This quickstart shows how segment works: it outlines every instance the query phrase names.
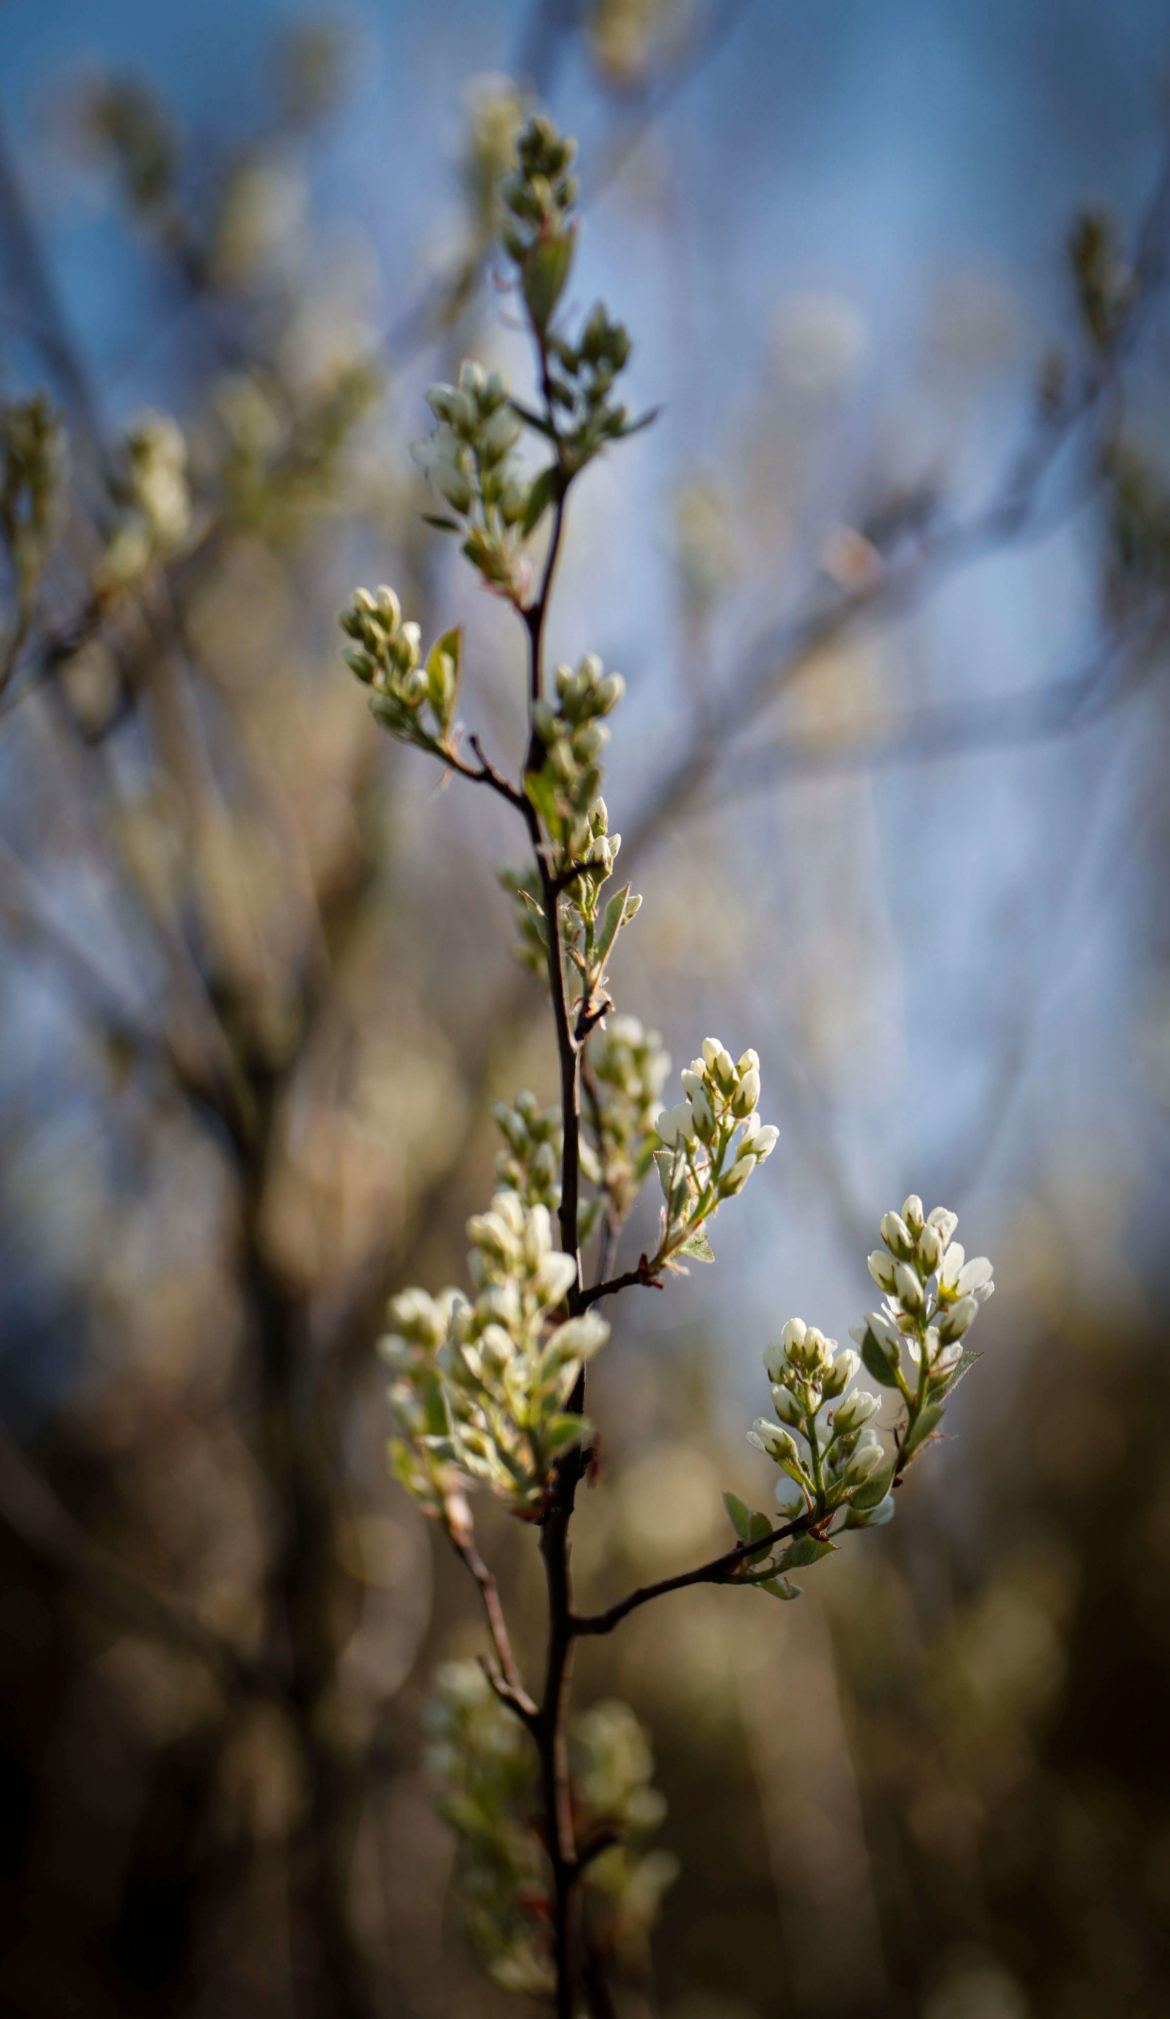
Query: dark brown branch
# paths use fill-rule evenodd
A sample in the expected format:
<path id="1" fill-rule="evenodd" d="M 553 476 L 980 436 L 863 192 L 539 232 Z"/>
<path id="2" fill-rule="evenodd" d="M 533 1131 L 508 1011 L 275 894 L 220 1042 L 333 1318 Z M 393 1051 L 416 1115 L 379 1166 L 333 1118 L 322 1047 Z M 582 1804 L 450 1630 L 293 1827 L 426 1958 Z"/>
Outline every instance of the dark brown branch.
<path id="1" fill-rule="evenodd" d="M 495 1578 L 478 1553 L 469 1524 L 448 1515 L 447 1530 L 452 1545 L 478 1586 L 495 1655 L 495 1665 L 485 1663 L 488 1678 L 497 1694 L 529 1727 L 536 1721 L 538 1707 L 524 1689 L 514 1657 Z"/>
<path id="2" fill-rule="evenodd" d="M 662 1290 L 665 1286 L 644 1253 L 635 1267 L 614 1278 L 596 1283 L 583 1291 L 580 1306 L 584 1309 L 626 1288 L 640 1286 Z"/>
<path id="3" fill-rule="evenodd" d="M 755 1557 L 776 1543 L 804 1533 L 813 1525 L 814 1514 L 810 1511 L 791 1522 L 776 1528 L 756 1541 L 742 1543 L 720 1556 L 690 1571 L 639 1588 L 603 1612 L 592 1615 L 574 1615 L 570 1623 L 573 1637 L 606 1635 L 632 1612 L 650 1601 L 673 1591 L 704 1583 L 722 1584 L 734 1581 L 734 1573 L 747 1559 Z"/>

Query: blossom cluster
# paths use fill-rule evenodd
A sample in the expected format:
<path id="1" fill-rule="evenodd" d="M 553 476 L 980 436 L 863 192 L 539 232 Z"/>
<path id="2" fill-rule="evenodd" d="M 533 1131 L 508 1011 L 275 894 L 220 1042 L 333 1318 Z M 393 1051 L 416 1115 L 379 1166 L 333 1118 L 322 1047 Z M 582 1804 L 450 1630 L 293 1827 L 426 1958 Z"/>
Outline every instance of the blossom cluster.
<path id="1" fill-rule="evenodd" d="M 677 1253 L 704 1260 L 712 1259 L 703 1228 L 724 1200 L 741 1192 L 754 1169 L 770 1155 L 780 1134 L 774 1126 L 761 1124 L 757 1106 L 761 1086 L 758 1053 L 749 1048 L 736 1063 L 718 1039 L 705 1038 L 701 1053 L 681 1075 L 684 1101 L 660 1113 L 654 1126 L 662 1148 L 655 1156 L 665 1200 L 657 1262 L 665 1264 Z"/>
<path id="2" fill-rule="evenodd" d="M 748 1439 L 777 1463 L 784 1474 L 775 1494 L 785 1521 L 799 1521 L 804 1531 L 776 1553 L 767 1515 L 752 1512 L 733 1494 L 724 1497 L 742 1543 L 762 1542 L 760 1552 L 746 1557 L 740 1577 L 786 1599 L 799 1594 L 784 1574 L 835 1547 L 831 1537 L 843 1528 L 878 1526 L 893 1517 L 893 1486 L 942 1421 L 943 1403 L 974 1358 L 961 1344 L 981 1305 L 993 1292 L 991 1263 L 983 1256 L 969 1260 L 953 1237 L 957 1217 L 944 1207 L 925 1214 L 919 1196 L 910 1194 L 899 1213 L 889 1211 L 880 1222 L 883 1245 L 867 1258 L 871 1275 L 887 1295 L 884 1305 L 852 1332 L 861 1352 L 845 1349 L 796 1317 L 784 1326 L 782 1340 L 764 1353 L 776 1420 L 757 1418 Z M 906 1408 L 892 1455 L 885 1450 L 876 1426 L 881 1397 L 865 1388 L 851 1386 L 862 1362 L 879 1384 L 898 1391 Z"/>
<path id="3" fill-rule="evenodd" d="M 525 1090 L 516 1094 L 513 1104 L 495 1102 L 492 1113 L 505 1143 L 495 1160 L 496 1179 L 501 1188 L 516 1193 L 525 1206 L 543 1205 L 552 1216 L 559 1210 L 562 1193 L 563 1121 L 559 1105 L 542 1110 L 534 1094 Z M 594 1229 L 600 1209 L 598 1200 L 582 1200 L 579 1205 L 578 1238 L 583 1243 Z M 582 1174 L 594 1185 L 601 1180 L 601 1166 L 590 1144 L 582 1138 L 578 1148 Z"/>
<path id="4" fill-rule="evenodd" d="M 468 1221 L 469 1262 L 476 1293 L 472 1302 L 449 1290 L 436 1299 L 412 1289 L 390 1302 L 392 1329 L 380 1347 L 396 1378 L 389 1394 L 408 1448 L 394 1459 L 399 1477 L 431 1512 L 442 1511 L 444 1467 L 487 1487 L 520 1511 L 540 1510 L 554 1460 L 584 1435 L 583 1419 L 565 1410 L 580 1368 L 607 1340 L 609 1327 L 594 1311 L 558 1322 L 554 1315 L 578 1276 L 575 1259 L 553 1248 L 551 1215 L 543 1204 L 527 1206 L 514 1190 L 501 1190 L 488 1211 Z M 434 1430 L 416 1427 L 435 1405 L 435 1380 L 446 1423 Z"/>
<path id="5" fill-rule="evenodd" d="M 850 1386 L 860 1366 L 859 1353 L 849 1348 L 838 1350 L 836 1342 L 796 1317 L 784 1325 L 781 1342 L 769 1347 L 763 1355 L 777 1421 L 757 1418 L 748 1439 L 780 1465 L 786 1477 L 777 1488 L 777 1499 L 786 1516 L 812 1510 L 818 1522 L 848 1501 L 873 1478 L 884 1461 L 883 1445 L 871 1420 L 881 1408 L 880 1397 L 867 1390 Z M 887 1491 L 864 1519 L 869 1526 L 887 1520 L 894 1510 Z"/>
<path id="6" fill-rule="evenodd" d="M 393 590 L 383 584 L 375 593 L 360 587 L 339 622 L 354 644 L 344 655 L 355 676 L 371 689 L 370 708 L 393 736 L 427 750 L 440 752 L 447 746 L 451 733 L 461 665 L 461 633 L 455 628 L 436 641 L 424 664 L 421 660 L 421 633 L 417 622 L 403 621 L 399 600 Z"/>
<path id="7" fill-rule="evenodd" d="M 527 122 L 516 139 L 516 167 L 500 182 L 499 195 L 504 219 L 501 232 L 503 247 L 517 267 L 526 308 L 537 333 L 546 334 L 572 265 L 576 228 L 571 216 L 577 200 L 577 181 L 571 170 L 576 143 L 560 134 L 549 119 L 536 115 Z"/>
<path id="8" fill-rule="evenodd" d="M 191 500 L 187 475 L 187 447 L 182 431 L 171 417 L 156 412 L 144 412 L 129 425 L 124 438 L 122 468 L 111 488 L 120 514 L 96 571 L 98 594 L 111 595 L 139 578 L 151 567 L 173 555 L 185 539 L 191 521 Z"/>
<path id="9" fill-rule="evenodd" d="M 460 367 L 456 385 L 437 381 L 428 388 L 427 398 L 437 423 L 431 435 L 413 444 L 411 453 L 454 516 L 431 515 L 428 522 L 445 531 L 463 532 L 463 555 L 477 568 L 487 585 L 523 607 L 532 573 L 521 546 L 544 506 L 543 490 L 532 512 L 533 490 L 513 454 L 525 425 L 510 400 L 507 376 L 467 359 Z"/>
<path id="10" fill-rule="evenodd" d="M 912 1194 L 904 1201 L 901 1212 L 887 1212 L 880 1223 L 883 1245 L 868 1257 L 869 1274 L 886 1294 L 884 1303 L 853 1331 L 870 1373 L 882 1384 L 911 1393 L 903 1368 L 903 1348 L 918 1371 L 918 1387 L 925 1403 L 940 1404 L 970 1360 L 962 1344 L 982 1305 L 994 1292 L 992 1265 L 986 1257 L 967 1258 L 963 1246 L 953 1239 L 958 1216 L 942 1206 L 924 1214 L 921 1198 Z"/>
<path id="11" fill-rule="evenodd" d="M 440 1667 L 423 1719 L 429 1740 L 423 1764 L 440 1785 L 439 1809 L 457 1836 L 457 1898 L 465 1936 L 488 1974 L 506 1989 L 543 1997 L 554 1982 L 550 1931 L 550 1874 L 532 1818 L 536 1800 L 535 1760 L 521 1727 L 497 1699 L 480 1664 L 454 1660 Z M 667 1852 L 645 1849 L 646 1840 L 663 1820 L 666 1804 L 653 1785 L 654 1762 L 647 1735 L 628 1705 L 608 1699 L 572 1720 L 569 1737 L 576 1818 L 584 1845 L 604 1835 L 614 1840 L 587 1861 L 581 1879 L 591 1892 L 595 1942 L 621 1959 L 643 1946 L 663 1894 L 677 1874 L 677 1861 Z"/>
<path id="12" fill-rule="evenodd" d="M 553 362 L 550 372 L 551 391 L 560 411 L 560 448 L 566 468 L 573 473 L 585 466 L 604 446 L 648 424 L 653 414 L 645 415 L 631 424 L 626 406 L 613 397 L 615 382 L 628 362 L 632 346 L 626 327 L 611 320 L 601 302 L 594 304 L 575 343 L 560 335 L 549 339 Z"/>
<path id="13" fill-rule="evenodd" d="M 606 674 L 599 657 L 587 653 L 576 670 L 560 664 L 555 671 L 556 702 L 539 700 L 533 708 L 533 728 L 540 762 L 530 764 L 529 791 L 544 820 L 555 849 L 555 867 L 560 869 L 590 853 L 607 876 L 620 843 L 609 834 L 604 802 L 597 806 L 602 783 L 600 758 L 611 736 L 605 719 L 625 695 L 625 682 L 619 673 Z"/>
<path id="14" fill-rule="evenodd" d="M 650 1168 L 655 1144 L 654 1118 L 659 1110 L 661 1092 L 671 1065 L 658 1031 L 646 1029 L 639 1018 L 626 1013 L 611 1015 L 590 1043 L 587 1087 L 597 1094 L 594 1115 L 603 1184 L 613 1218 L 620 1222 L 632 1204 Z"/>
<path id="15" fill-rule="evenodd" d="M 455 1833 L 457 1845 L 454 1897 L 467 1944 L 489 1976 L 505 1990 L 545 1997 L 553 1987 L 554 1973 L 546 1909 L 548 1888 L 540 1845 L 529 1820 L 534 1798 L 533 1758 L 526 1733 L 499 1703 L 481 1666 L 475 1661 L 450 1661 L 437 1670 L 432 1695 L 422 1715 L 428 1739 L 423 1765 L 440 1786 L 438 1810 Z"/>

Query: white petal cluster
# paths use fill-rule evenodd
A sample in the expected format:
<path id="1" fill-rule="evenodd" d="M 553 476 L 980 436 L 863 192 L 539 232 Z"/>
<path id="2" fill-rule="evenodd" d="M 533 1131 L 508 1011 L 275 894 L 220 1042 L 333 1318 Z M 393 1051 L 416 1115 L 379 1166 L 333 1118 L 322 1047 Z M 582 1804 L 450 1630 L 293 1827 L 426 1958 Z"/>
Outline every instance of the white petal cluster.
<path id="1" fill-rule="evenodd" d="M 437 1512 L 443 1466 L 486 1485 L 519 1509 L 540 1507 L 554 1459 L 582 1436 L 581 1420 L 565 1412 L 580 1367 L 608 1338 L 608 1324 L 593 1312 L 557 1323 L 555 1315 L 576 1279 L 576 1261 L 553 1246 L 551 1215 L 544 1205 L 526 1206 L 515 1191 L 498 1191 L 489 1211 L 469 1220 L 470 1270 L 477 1295 L 470 1301 L 449 1290 L 436 1300 L 411 1290 L 391 1303 L 392 1331 L 380 1348 L 397 1375 L 390 1397 L 409 1446 L 404 1458 L 395 1457 L 399 1475 L 413 1492 L 416 1471 L 431 1483 L 418 1497 Z"/>
<path id="2" fill-rule="evenodd" d="M 778 1139 L 778 1129 L 761 1123 L 757 1109 L 761 1085 L 758 1052 L 749 1048 L 736 1063 L 724 1045 L 710 1037 L 704 1040 L 702 1052 L 681 1075 L 685 1100 L 659 1114 L 654 1127 L 664 1150 L 657 1159 L 666 1203 L 660 1259 L 664 1261 L 698 1235 L 705 1221 L 713 1216 L 721 1202 L 741 1191 L 754 1169 L 770 1155 Z"/>
<path id="3" fill-rule="evenodd" d="M 430 482 L 455 512 L 465 517 L 477 503 L 487 512 L 497 511 L 505 525 L 515 523 L 523 514 L 527 493 L 510 457 L 524 426 L 510 405 L 508 380 L 500 371 L 485 372 L 479 364 L 468 359 L 461 365 L 456 386 L 439 382 L 428 387 L 426 399 L 438 423 L 432 435 L 412 445 L 412 453 Z"/>
<path id="4" fill-rule="evenodd" d="M 984 1256 L 967 1259 L 963 1246 L 953 1239 L 958 1216 L 941 1206 L 926 1214 L 917 1194 L 906 1198 L 900 1212 L 886 1212 L 880 1224 L 883 1246 L 869 1255 L 868 1269 L 886 1299 L 853 1334 L 861 1345 L 870 1371 L 889 1385 L 898 1385 L 904 1346 L 916 1368 L 923 1368 L 932 1398 L 944 1394 L 963 1358 L 963 1341 L 984 1302 L 994 1293 L 992 1265 Z"/>
<path id="5" fill-rule="evenodd" d="M 601 756 L 611 736 L 605 720 L 624 696 L 625 682 L 619 673 L 606 673 L 598 655 L 586 654 L 575 671 L 564 663 L 555 670 L 556 701 L 539 700 L 533 710 L 533 730 L 544 755 L 533 783 L 542 814 L 556 848 L 556 867 L 562 868 L 572 861 L 596 861 L 603 880 L 611 873 L 620 845 L 620 836 L 609 834 L 608 815 L 600 795 L 602 784 Z"/>
<path id="6" fill-rule="evenodd" d="M 819 1521 L 847 1504 L 878 1475 L 886 1456 L 872 1420 L 880 1410 L 880 1397 L 864 1389 L 849 1386 L 859 1369 L 859 1355 L 794 1317 L 785 1325 L 781 1341 L 765 1350 L 764 1365 L 771 1385 L 776 1422 L 757 1418 L 748 1439 L 778 1463 L 787 1476 L 777 1489 L 777 1499 L 787 1517 L 810 1510 Z M 860 1517 L 866 1526 L 888 1519 L 885 1492 Z"/>
<path id="7" fill-rule="evenodd" d="M 172 417 L 152 410 L 138 415 L 127 428 L 123 446 L 124 470 L 114 490 L 121 508 L 119 522 L 98 565 L 96 580 L 100 591 L 106 594 L 135 580 L 149 568 L 173 555 L 186 537 L 191 522 L 191 502 L 187 471 L 187 447 L 182 431 Z"/>
<path id="8" fill-rule="evenodd" d="M 398 596 L 385 584 L 373 592 L 360 587 L 340 619 L 342 630 L 355 642 L 345 655 L 352 672 L 371 689 L 371 708 L 393 736 L 433 751 L 441 748 L 449 739 L 459 680 L 460 639 L 456 630 L 438 640 L 422 664 L 420 626 L 414 621 L 403 621 Z"/>
<path id="9" fill-rule="evenodd" d="M 626 1014 L 612 1015 L 590 1045 L 589 1064 L 599 1095 L 599 1141 L 601 1176 L 614 1213 L 620 1219 L 632 1203 L 650 1166 L 653 1147 L 657 1139 L 652 1125 L 671 1063 L 658 1032 L 646 1029 L 639 1018 Z"/>

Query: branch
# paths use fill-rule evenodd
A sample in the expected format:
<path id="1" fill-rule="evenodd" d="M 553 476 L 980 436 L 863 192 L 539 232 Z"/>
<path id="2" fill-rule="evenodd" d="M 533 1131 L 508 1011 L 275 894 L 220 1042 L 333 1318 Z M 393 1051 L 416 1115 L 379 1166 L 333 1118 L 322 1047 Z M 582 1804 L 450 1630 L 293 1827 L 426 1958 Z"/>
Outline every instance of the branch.
<path id="1" fill-rule="evenodd" d="M 757 1556 L 777 1542 L 805 1533 L 814 1525 L 814 1512 L 810 1511 L 753 1542 L 743 1543 L 707 1563 L 692 1570 L 637 1589 L 605 1611 L 591 1615 L 574 1615 L 569 1623 L 574 1637 L 604 1635 L 610 1633 L 628 1614 L 654 1599 L 676 1590 L 704 1583 L 720 1584 L 734 1581 L 734 1573 L 741 1563 Z"/>
<path id="2" fill-rule="evenodd" d="M 450 1541 L 479 1588 L 496 1659 L 495 1664 L 485 1663 L 486 1673 L 496 1693 L 529 1728 L 536 1722 L 539 1708 L 525 1690 L 512 1651 L 495 1577 L 477 1552 L 469 1519 L 448 1509 L 446 1527 Z"/>
<path id="3" fill-rule="evenodd" d="M 661 1290 L 666 1287 L 644 1252 L 635 1267 L 614 1278 L 596 1283 L 582 1292 L 580 1303 L 583 1310 L 595 1303 L 626 1288 L 640 1286 Z"/>

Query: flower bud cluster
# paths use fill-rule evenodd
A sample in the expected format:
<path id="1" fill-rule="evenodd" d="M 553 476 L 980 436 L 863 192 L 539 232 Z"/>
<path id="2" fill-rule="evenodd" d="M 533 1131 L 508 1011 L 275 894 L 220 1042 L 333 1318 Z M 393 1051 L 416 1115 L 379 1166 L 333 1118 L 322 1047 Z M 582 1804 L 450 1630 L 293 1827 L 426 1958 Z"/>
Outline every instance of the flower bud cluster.
<path id="1" fill-rule="evenodd" d="M 355 643 L 344 655 L 355 676 L 371 689 L 370 708 L 391 734 L 401 740 L 431 751 L 442 750 L 450 737 L 460 675 L 461 637 L 457 630 L 446 633 L 432 648 L 424 664 L 421 660 L 420 625 L 402 619 L 400 603 L 392 588 L 382 585 L 375 593 L 359 587 L 348 610 L 339 617 L 342 629 Z"/>
<path id="2" fill-rule="evenodd" d="M 593 1312 L 558 1323 L 553 1315 L 576 1280 L 575 1259 L 553 1248 L 551 1216 L 544 1205 L 526 1206 L 516 1191 L 502 1190 L 495 1195 L 490 1211 L 468 1221 L 469 1265 L 477 1296 L 471 1302 L 448 1290 L 434 1305 L 433 1324 L 423 1293 L 410 1291 L 390 1303 L 393 1328 L 380 1347 L 398 1379 L 410 1384 L 416 1415 L 432 1405 L 431 1373 L 439 1375 L 446 1423 L 435 1431 L 418 1432 L 392 1389 L 391 1398 L 408 1440 L 421 1442 L 420 1466 L 449 1466 L 488 1487 L 518 1509 L 535 1510 L 541 1507 L 552 1462 L 583 1435 L 582 1421 L 565 1409 L 581 1366 L 608 1339 L 608 1325 Z M 444 1313 L 450 1320 L 438 1347 L 419 1353 L 418 1326 L 431 1324 L 428 1342 Z"/>
<path id="3" fill-rule="evenodd" d="M 431 484 L 457 517 L 438 516 L 430 521 L 441 529 L 465 533 L 462 551 L 488 584 L 522 607 L 531 573 L 521 545 L 531 489 L 513 454 L 524 425 L 510 401 L 507 376 L 468 360 L 461 365 L 456 385 L 431 384 L 426 396 L 438 423 L 432 435 L 412 445 L 412 453 Z"/>
<path id="4" fill-rule="evenodd" d="M 605 802 L 599 799 L 602 783 L 601 756 L 611 735 L 605 720 L 624 696 L 625 684 L 620 673 L 605 674 L 601 660 L 594 654 L 586 654 L 576 671 L 563 664 L 555 669 L 556 703 L 540 699 L 533 708 L 533 729 L 542 757 L 529 776 L 529 788 L 555 846 L 557 869 L 587 857 L 596 862 L 603 879 L 609 875 L 620 846 L 620 837 L 609 834 Z"/>
<path id="5" fill-rule="evenodd" d="M 505 250 L 517 267 L 526 307 L 536 333 L 544 338 L 570 273 L 577 227 L 571 220 L 577 197 L 577 181 L 571 170 L 576 143 L 560 134 L 549 119 L 534 115 L 521 130 L 516 143 L 516 167 L 500 182 L 500 199 L 504 214 L 501 236 Z"/>
<path id="6" fill-rule="evenodd" d="M 454 1660 L 439 1668 L 423 1718 L 428 1742 L 423 1765 L 439 1784 L 438 1810 L 457 1836 L 455 1891 L 464 1936 L 482 1969 L 497 1983 L 511 1991 L 546 1997 L 555 1982 L 551 1936 L 551 1873 L 531 1817 L 536 1809 L 536 1756 L 520 1725 L 500 1702 L 478 1662 Z M 654 1762 L 646 1732 L 626 1704 L 606 1700 L 573 1719 L 568 1730 L 573 1811 L 582 1844 L 611 1833 L 615 1840 L 585 1865 L 581 1882 L 590 1889 L 593 1946 L 618 1955 L 646 1939 L 660 1900 L 678 1871 L 670 1854 L 641 1848 L 665 1816 L 665 1801 L 652 1785 Z"/>
<path id="7" fill-rule="evenodd" d="M 524 1730 L 498 1700 L 479 1662 L 465 1660 L 445 1663 L 436 1673 L 433 1694 L 422 1715 L 428 1741 L 423 1765 L 439 1784 L 438 1811 L 455 1833 L 457 1846 L 453 1891 L 462 1933 L 478 1965 L 507 1991 L 541 1997 L 551 1994 L 555 1977 L 548 1918 L 549 1875 L 540 1845 L 530 1822 L 535 1796 L 534 1755 Z"/>
<path id="8" fill-rule="evenodd" d="M 956 1214 L 940 1206 L 925 1214 L 920 1197 L 912 1194 L 904 1201 L 901 1212 L 886 1212 L 880 1224 L 883 1245 L 868 1256 L 869 1274 L 886 1294 L 884 1303 L 854 1332 L 870 1372 L 886 1385 L 901 1388 L 908 1399 L 910 1391 L 903 1370 L 903 1346 L 919 1371 L 918 1390 L 920 1403 L 940 1401 L 949 1390 L 964 1363 L 963 1341 L 982 1305 L 993 1293 L 992 1265 L 985 1256 L 967 1260 L 963 1246 L 952 1239 L 957 1223 Z"/>
<path id="9" fill-rule="evenodd" d="M 646 1029 L 636 1016 L 622 1014 L 611 1016 L 589 1044 L 589 1072 L 597 1094 L 596 1121 L 603 1184 L 613 1217 L 620 1221 L 629 1210 L 651 1166 L 656 1137 L 654 1120 L 671 1063 L 658 1032 Z"/>
<path id="10" fill-rule="evenodd" d="M 525 1206 L 542 1205 L 553 1216 L 560 1208 L 562 1189 L 563 1125 L 560 1106 L 542 1110 L 532 1092 L 520 1091 L 511 1107 L 501 1101 L 493 1105 L 493 1116 L 506 1142 L 495 1161 L 495 1175 L 501 1188 L 516 1193 Z M 581 1199 L 579 1206 L 579 1242 L 584 1242 L 594 1230 L 600 1209 L 600 1201 Z M 578 1146 L 581 1174 L 594 1185 L 600 1181 L 601 1167 L 591 1146 L 583 1137 Z"/>
<path id="11" fill-rule="evenodd" d="M 781 1342 L 767 1348 L 763 1362 L 771 1385 L 776 1422 L 759 1417 L 748 1434 L 749 1440 L 779 1464 L 786 1476 L 777 1489 L 777 1499 L 786 1517 L 811 1511 L 818 1522 L 850 1501 L 882 1469 L 885 1454 L 873 1420 L 880 1408 L 880 1397 L 865 1389 L 849 1387 L 860 1367 L 859 1355 L 795 1317 L 784 1326 Z M 887 1520 L 894 1510 L 887 1486 L 879 1502 L 863 1516 L 866 1526 Z"/>
<path id="12" fill-rule="evenodd" d="M 628 1704 L 606 1699 L 577 1717 L 571 1731 L 570 1760 L 574 1792 L 589 1834 L 614 1831 L 617 1840 L 589 1862 L 584 1879 L 593 1896 L 594 1917 L 606 1948 L 620 1953 L 646 1941 L 663 1896 L 678 1874 L 678 1861 L 665 1850 L 643 1850 L 645 1839 L 659 1827 L 666 1815 L 666 1800 L 653 1785 L 654 1759 L 648 1735 Z"/>
<path id="13" fill-rule="evenodd" d="M 554 1214 L 560 1204 L 563 1139 L 562 1111 L 558 1105 L 541 1111 L 535 1096 L 527 1091 L 520 1091 L 511 1107 L 502 1102 L 495 1103 L 491 1112 L 505 1139 L 505 1146 L 497 1155 L 494 1168 L 499 1186 L 516 1193 L 525 1205 L 541 1205 Z"/>
<path id="14" fill-rule="evenodd" d="M 565 467 L 572 473 L 581 470 L 609 441 L 617 440 L 645 423 L 649 416 L 631 425 L 626 406 L 614 398 L 615 381 L 628 363 L 632 343 L 623 324 L 611 321 L 602 303 L 593 305 L 576 344 L 559 335 L 550 340 L 551 363 L 549 381 L 552 399 L 560 412 L 559 430 Z"/>
<path id="15" fill-rule="evenodd" d="M 21 620 L 27 625 L 41 577 L 49 557 L 56 526 L 64 459 L 64 439 L 60 419 L 42 393 L 0 406 L 0 530 L 12 565 Z"/>
<path id="16" fill-rule="evenodd" d="M 523 94 L 515 82 L 507 76 L 488 75 L 473 80 L 466 92 L 468 121 L 461 162 L 461 178 L 476 238 L 481 245 L 494 235 L 499 223 L 499 183 L 515 162 L 517 137 L 524 120 L 526 109 Z"/>
<path id="17" fill-rule="evenodd" d="M 112 594 L 140 577 L 149 568 L 170 558 L 187 535 L 192 515 L 187 475 L 187 450 L 182 431 L 170 416 L 148 411 L 132 422 L 124 437 L 122 474 L 111 488 L 121 516 L 97 568 L 96 583 L 100 594 Z"/>
<path id="18" fill-rule="evenodd" d="M 708 1259 L 703 1246 L 690 1245 L 699 1239 L 704 1222 L 714 1215 L 722 1201 L 742 1191 L 755 1167 L 770 1155 L 780 1134 L 774 1126 L 761 1124 L 757 1109 L 760 1091 L 759 1055 L 751 1048 L 736 1063 L 720 1041 L 708 1037 L 700 1054 L 681 1075 L 685 1099 L 678 1105 L 659 1113 L 654 1128 L 663 1147 L 655 1156 L 666 1201 L 658 1259 L 664 1263 L 677 1251 Z"/>

